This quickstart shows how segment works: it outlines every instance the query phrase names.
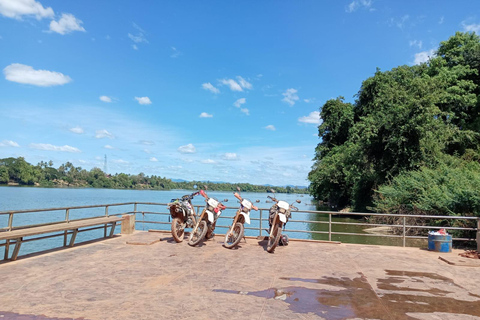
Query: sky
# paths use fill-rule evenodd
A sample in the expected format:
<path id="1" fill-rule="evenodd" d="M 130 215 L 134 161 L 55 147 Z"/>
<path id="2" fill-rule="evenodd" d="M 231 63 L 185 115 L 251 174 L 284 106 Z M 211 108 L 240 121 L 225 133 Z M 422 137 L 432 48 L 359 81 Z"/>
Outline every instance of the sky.
<path id="1" fill-rule="evenodd" d="M 154 175 L 175 179 L 244 182 L 259 184 L 307 186 L 318 137 L 319 111 L 327 100 L 343 96 L 347 102 L 354 102 L 363 81 L 374 74 L 377 68 L 385 71 L 400 65 L 411 65 L 426 62 L 440 43 L 459 31 L 480 32 L 480 1 L 384 1 L 380 0 L 314 1 L 94 1 L 0 0 L 0 157 L 23 157 L 32 164 L 52 160 L 55 168 L 68 161 L 87 170 L 96 167 L 103 169 L 107 156 L 107 172 Z"/>

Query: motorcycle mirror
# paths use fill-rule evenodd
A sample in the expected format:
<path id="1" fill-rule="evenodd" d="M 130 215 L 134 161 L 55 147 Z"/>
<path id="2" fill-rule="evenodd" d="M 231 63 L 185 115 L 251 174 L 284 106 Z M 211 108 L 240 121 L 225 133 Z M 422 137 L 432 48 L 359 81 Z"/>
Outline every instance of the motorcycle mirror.
<path id="1" fill-rule="evenodd" d="M 297 203 L 301 203 L 301 200 L 297 199 L 296 201 Z"/>
<path id="2" fill-rule="evenodd" d="M 238 186 L 237 186 L 236 188 L 239 193 L 241 190 Z"/>
<path id="3" fill-rule="evenodd" d="M 271 194 L 272 193 L 275 193 L 275 190 L 274 189 L 270 189 Z"/>
<path id="4" fill-rule="evenodd" d="M 204 190 L 207 190 L 208 189 L 207 185 L 205 185 L 203 186 Z"/>

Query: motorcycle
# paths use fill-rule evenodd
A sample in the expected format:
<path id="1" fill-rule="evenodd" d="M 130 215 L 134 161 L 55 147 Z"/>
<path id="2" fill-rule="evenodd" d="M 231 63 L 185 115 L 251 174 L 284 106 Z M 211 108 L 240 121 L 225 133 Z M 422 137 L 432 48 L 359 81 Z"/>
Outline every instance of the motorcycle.
<path id="1" fill-rule="evenodd" d="M 175 241 L 179 243 L 183 241 L 185 228 L 192 228 L 196 225 L 195 212 L 194 207 L 190 201 L 201 192 L 196 192 L 189 195 L 184 195 L 183 197 L 176 199 L 172 199 L 170 203 L 168 203 L 168 208 L 172 217 L 171 228 L 172 235 Z"/>
<path id="2" fill-rule="evenodd" d="M 191 246 L 195 246 L 205 239 L 213 238 L 214 234 L 213 232 L 215 228 L 216 222 L 219 217 L 226 206 L 224 205 L 216 199 L 209 197 L 204 190 L 200 190 L 200 194 L 205 198 L 206 204 L 200 216 L 198 217 L 197 222 L 189 236 L 189 240 L 188 244 Z"/>
<path id="3" fill-rule="evenodd" d="M 233 248 L 238 245 L 238 244 L 244 236 L 244 223 L 250 224 L 250 210 L 258 210 L 258 208 L 252 204 L 252 202 L 247 199 L 242 198 L 239 193 L 234 193 L 234 195 L 240 202 L 240 207 L 233 219 L 233 223 L 227 232 L 225 236 L 224 246 L 229 249 Z M 237 187 L 238 192 L 240 192 L 240 188 Z"/>
<path id="4" fill-rule="evenodd" d="M 267 246 L 267 252 L 273 253 L 279 242 L 282 236 L 282 229 L 286 224 L 291 216 L 291 210 L 298 211 L 298 208 L 293 205 L 281 200 L 277 200 L 274 193 L 274 197 L 268 196 L 274 203 L 272 207 L 270 208 L 269 223 L 270 226 L 269 235 Z M 301 202 L 300 200 L 296 200 L 297 204 Z M 271 192 L 275 192 L 272 188 Z"/>

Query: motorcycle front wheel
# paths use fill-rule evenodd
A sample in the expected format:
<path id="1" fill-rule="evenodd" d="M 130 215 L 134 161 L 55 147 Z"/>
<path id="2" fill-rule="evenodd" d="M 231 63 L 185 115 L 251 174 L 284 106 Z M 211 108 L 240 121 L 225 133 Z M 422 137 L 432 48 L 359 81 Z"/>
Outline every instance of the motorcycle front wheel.
<path id="1" fill-rule="evenodd" d="M 231 228 L 229 229 L 225 237 L 224 246 L 229 249 L 233 248 L 238 245 L 238 244 L 241 240 L 243 238 L 244 232 L 244 226 L 242 223 L 238 222 Z"/>
<path id="2" fill-rule="evenodd" d="M 277 223 L 272 226 L 273 230 L 271 233 L 271 235 L 268 240 L 267 248 L 267 252 L 272 253 L 274 253 L 275 249 L 277 246 L 281 237 L 282 227 L 280 223 Z"/>
<path id="3" fill-rule="evenodd" d="M 178 243 L 182 242 L 184 237 L 184 230 L 185 226 L 179 218 L 174 218 L 172 221 L 171 225 L 171 229 L 172 235 L 175 241 Z"/>
<path id="4" fill-rule="evenodd" d="M 200 221 L 196 229 L 192 230 L 192 232 L 189 237 L 189 242 L 187 243 L 191 246 L 194 246 L 200 243 L 204 238 L 206 234 L 207 230 L 207 224 L 205 220 L 201 220 L 203 221 Z"/>

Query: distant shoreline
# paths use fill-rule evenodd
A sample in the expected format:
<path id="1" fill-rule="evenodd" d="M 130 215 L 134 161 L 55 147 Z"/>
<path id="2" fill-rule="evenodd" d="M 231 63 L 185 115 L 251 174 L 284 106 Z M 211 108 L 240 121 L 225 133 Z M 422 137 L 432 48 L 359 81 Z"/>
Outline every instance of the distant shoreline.
<path id="1" fill-rule="evenodd" d="M 173 191 L 177 190 L 182 191 L 180 190 L 189 191 L 195 191 L 195 189 L 184 189 L 180 188 L 168 189 L 143 188 L 110 188 L 100 187 L 86 186 L 64 185 L 55 185 L 51 186 L 45 185 L 21 185 L 23 184 L 9 182 L 8 184 L 0 184 L 0 187 L 9 187 L 30 188 L 34 188 L 57 189 L 102 189 L 123 190 L 127 190 L 150 191 Z M 209 190 L 216 193 L 216 191 L 223 192 L 232 192 L 232 190 L 226 189 L 228 190 L 221 189 Z M 294 194 L 309 195 L 308 190 L 304 188 L 305 192 L 304 193 L 300 192 L 289 193 Z M 249 191 L 243 191 L 241 192 L 258 193 L 265 193 L 265 191 L 255 191 L 251 190 Z M 276 191 L 276 193 L 280 193 L 284 194 L 285 193 L 289 194 L 288 192 Z M 298 191 L 300 189 L 295 189 Z"/>

